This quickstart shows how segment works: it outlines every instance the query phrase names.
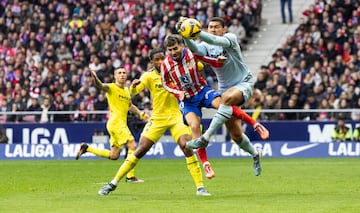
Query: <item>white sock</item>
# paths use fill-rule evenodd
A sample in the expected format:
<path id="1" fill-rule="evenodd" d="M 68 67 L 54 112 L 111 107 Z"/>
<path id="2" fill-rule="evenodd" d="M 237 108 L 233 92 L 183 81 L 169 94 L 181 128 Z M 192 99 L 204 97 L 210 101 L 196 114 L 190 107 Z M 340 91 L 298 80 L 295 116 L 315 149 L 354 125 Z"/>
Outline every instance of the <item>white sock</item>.
<path id="1" fill-rule="evenodd" d="M 117 186 L 118 182 L 119 181 L 116 181 L 115 179 L 111 181 L 112 184 L 116 186 Z"/>

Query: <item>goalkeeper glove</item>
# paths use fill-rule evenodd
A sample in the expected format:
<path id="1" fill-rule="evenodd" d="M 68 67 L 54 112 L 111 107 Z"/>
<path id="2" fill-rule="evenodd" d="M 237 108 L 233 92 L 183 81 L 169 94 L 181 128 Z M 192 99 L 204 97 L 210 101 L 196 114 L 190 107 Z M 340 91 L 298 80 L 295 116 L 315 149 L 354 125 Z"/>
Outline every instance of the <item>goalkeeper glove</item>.
<path id="1" fill-rule="evenodd" d="M 187 19 L 187 17 L 181 16 L 175 26 L 176 31 L 179 32 L 180 30 L 181 24 L 182 26 L 183 21 Z"/>

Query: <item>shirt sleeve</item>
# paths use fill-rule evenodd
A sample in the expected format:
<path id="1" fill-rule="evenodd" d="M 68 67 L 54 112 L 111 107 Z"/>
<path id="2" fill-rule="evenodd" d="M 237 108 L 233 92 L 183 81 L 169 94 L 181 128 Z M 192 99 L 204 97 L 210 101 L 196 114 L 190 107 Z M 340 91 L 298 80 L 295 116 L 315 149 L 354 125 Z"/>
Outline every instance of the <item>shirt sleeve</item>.
<path id="1" fill-rule="evenodd" d="M 216 68 L 219 68 L 223 66 L 223 63 L 219 62 L 216 58 L 212 58 L 207 56 L 197 56 L 198 59 L 206 64 Z"/>
<path id="2" fill-rule="evenodd" d="M 135 89 L 134 87 L 130 87 L 129 90 L 130 94 L 132 95 L 136 95 L 138 94 L 145 89 L 146 85 L 147 79 L 145 74 L 144 74 L 140 77 L 139 81 L 140 79 L 140 84 L 136 85 Z"/>
<path id="3" fill-rule="evenodd" d="M 200 37 L 201 39 L 206 42 L 210 44 L 216 45 L 228 48 L 231 47 L 232 44 L 230 39 L 227 36 L 229 35 L 223 36 L 216 36 L 206 32 L 202 31 L 201 30 Z"/>
<path id="4" fill-rule="evenodd" d="M 175 95 L 176 98 L 179 99 L 179 96 L 181 91 L 176 88 L 173 84 L 169 76 L 169 73 L 165 65 L 163 63 L 160 68 L 161 77 L 163 86 L 167 91 Z"/>
<path id="5" fill-rule="evenodd" d="M 198 44 L 192 40 L 186 39 L 184 39 L 186 46 L 193 52 L 197 55 L 199 56 L 203 56 L 207 55 L 207 50 L 205 46 L 200 44 Z"/>

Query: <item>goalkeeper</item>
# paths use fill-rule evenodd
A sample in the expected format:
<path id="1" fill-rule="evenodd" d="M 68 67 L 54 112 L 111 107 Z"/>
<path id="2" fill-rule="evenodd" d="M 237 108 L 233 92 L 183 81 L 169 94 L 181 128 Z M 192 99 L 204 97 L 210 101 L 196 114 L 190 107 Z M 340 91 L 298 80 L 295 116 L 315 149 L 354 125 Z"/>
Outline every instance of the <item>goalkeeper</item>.
<path id="1" fill-rule="evenodd" d="M 192 148 L 201 148 L 206 147 L 211 136 L 225 123 L 232 139 L 244 150 L 253 156 L 254 162 L 254 172 L 256 176 L 261 175 L 261 164 L 260 166 L 261 151 L 256 150 L 246 135 L 242 133 L 241 123 L 241 119 L 253 126 L 263 140 L 266 140 L 269 136 L 268 130 L 237 107 L 240 106 L 249 100 L 253 92 L 253 76 L 245 63 L 242 55 L 240 46 L 237 41 L 235 34 L 229 33 L 225 33 L 226 29 L 224 19 L 217 17 L 213 17 L 208 24 L 207 32 L 203 32 L 195 33 L 196 36 L 201 38 L 202 42 L 198 44 L 188 38 L 185 40 L 185 44 L 196 54 L 200 56 L 205 56 L 211 58 L 221 58 L 222 66 L 212 66 L 218 80 L 219 91 L 221 94 L 221 100 L 217 111 L 213 118 L 207 131 L 199 138 L 189 141 L 186 145 Z"/>

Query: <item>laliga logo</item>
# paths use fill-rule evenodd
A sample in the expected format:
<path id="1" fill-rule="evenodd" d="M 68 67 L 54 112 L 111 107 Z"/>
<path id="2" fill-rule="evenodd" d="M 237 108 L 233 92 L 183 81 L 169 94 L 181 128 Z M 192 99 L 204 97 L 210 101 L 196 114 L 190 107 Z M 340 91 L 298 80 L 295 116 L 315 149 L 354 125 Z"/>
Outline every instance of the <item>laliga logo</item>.
<path id="1" fill-rule="evenodd" d="M 177 145 L 174 150 L 174 155 L 177 157 L 183 157 L 184 155 L 184 154 L 180 147 Z"/>
<path id="2" fill-rule="evenodd" d="M 22 128 L 22 132 L 13 132 L 15 131 L 11 128 L 6 128 L 6 133 L 9 138 L 9 143 L 16 143 L 20 142 L 23 144 L 69 144 L 69 139 L 65 128 L 56 128 L 53 130 L 41 127 L 38 127 L 33 129 L 27 128 Z M 18 138 L 16 140 L 18 141 L 14 141 L 14 138 L 14 137 Z"/>

